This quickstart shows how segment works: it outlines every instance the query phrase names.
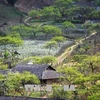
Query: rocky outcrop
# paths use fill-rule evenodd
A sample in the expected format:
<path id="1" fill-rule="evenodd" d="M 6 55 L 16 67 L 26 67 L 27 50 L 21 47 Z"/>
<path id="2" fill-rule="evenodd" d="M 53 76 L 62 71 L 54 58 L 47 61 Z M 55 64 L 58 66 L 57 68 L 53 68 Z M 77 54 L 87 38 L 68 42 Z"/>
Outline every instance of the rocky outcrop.
<path id="1" fill-rule="evenodd" d="M 48 6 L 53 4 L 54 0 L 17 0 L 17 1 L 14 6 L 22 11 L 27 12 L 29 12 L 31 9 L 36 8 L 43 8 L 44 6 Z"/>
<path id="2" fill-rule="evenodd" d="M 0 3 L 6 4 L 10 4 L 10 5 L 14 6 L 20 10 L 25 12 L 29 12 L 31 9 L 36 8 L 43 8 L 45 6 L 49 6 L 53 4 L 54 2 L 54 0 L 0 0 Z"/>
<path id="3" fill-rule="evenodd" d="M 7 4 L 8 3 L 7 0 L 0 0 L 0 3 L 3 3 Z"/>

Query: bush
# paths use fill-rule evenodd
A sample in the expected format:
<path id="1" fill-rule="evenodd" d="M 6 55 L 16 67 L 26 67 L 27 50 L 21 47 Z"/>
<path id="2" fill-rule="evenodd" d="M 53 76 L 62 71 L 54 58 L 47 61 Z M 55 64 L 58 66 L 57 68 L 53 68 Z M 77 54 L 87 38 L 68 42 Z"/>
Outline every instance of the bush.
<path id="1" fill-rule="evenodd" d="M 95 10 L 93 11 L 89 14 L 89 18 L 92 19 L 97 20 L 98 19 L 99 21 L 100 17 L 100 10 Z"/>
<path id="2" fill-rule="evenodd" d="M 4 63 L 0 62 L 0 70 L 3 70 L 8 69 L 8 65 L 6 64 L 2 64 Z"/>

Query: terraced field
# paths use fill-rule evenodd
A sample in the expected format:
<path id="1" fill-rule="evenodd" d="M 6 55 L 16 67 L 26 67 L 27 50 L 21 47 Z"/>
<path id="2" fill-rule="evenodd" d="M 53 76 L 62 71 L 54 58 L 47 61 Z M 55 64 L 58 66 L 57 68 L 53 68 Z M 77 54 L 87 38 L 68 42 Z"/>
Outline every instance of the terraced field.
<path id="1" fill-rule="evenodd" d="M 72 44 L 73 41 L 64 41 L 66 42 L 62 43 L 60 47 L 59 46 L 51 48 L 50 53 L 49 52 L 49 48 L 45 48 L 44 46 L 47 41 L 39 40 L 25 40 L 23 46 L 18 47 L 14 47 L 14 51 L 15 49 L 17 51 L 22 55 L 19 55 L 24 57 L 33 56 L 42 56 L 51 55 L 55 55 L 60 51 L 63 46 L 66 46 Z M 12 52 L 13 48 L 13 47 L 12 47 L 8 45 L 7 47 L 6 45 L 7 50 L 10 52 Z M 4 51 L 4 46 L 0 46 L 0 49 Z"/>

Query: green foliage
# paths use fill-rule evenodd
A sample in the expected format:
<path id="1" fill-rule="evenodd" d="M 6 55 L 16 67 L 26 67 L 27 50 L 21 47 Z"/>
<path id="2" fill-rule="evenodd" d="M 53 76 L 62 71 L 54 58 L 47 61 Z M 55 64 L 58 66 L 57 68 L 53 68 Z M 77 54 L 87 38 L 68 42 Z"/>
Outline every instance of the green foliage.
<path id="1" fill-rule="evenodd" d="M 98 6 L 100 6 L 100 0 L 94 0 L 95 4 Z"/>
<path id="2" fill-rule="evenodd" d="M 45 47 L 48 48 L 54 47 L 57 43 L 56 41 L 50 41 L 46 43 Z"/>
<path id="3" fill-rule="evenodd" d="M 17 46 L 22 44 L 23 42 L 23 41 L 19 39 L 18 41 L 18 38 L 13 37 L 13 38 L 9 36 L 5 36 L 7 37 L 0 37 L 0 45 L 2 45 L 13 44 Z"/>
<path id="4" fill-rule="evenodd" d="M 32 57 L 30 57 L 23 59 L 25 60 L 21 62 L 25 62 L 24 63 L 26 62 L 27 64 L 30 60 L 33 64 L 53 64 L 56 60 L 57 59 L 53 56 L 44 56 L 42 57 L 36 56 Z"/>
<path id="5" fill-rule="evenodd" d="M 18 31 L 22 30 L 27 31 L 27 32 L 32 30 L 32 28 L 24 25 L 23 24 L 16 26 L 12 27 L 12 31 Z"/>
<path id="6" fill-rule="evenodd" d="M 6 36 L 6 33 L 1 30 L 0 31 L 0 36 Z"/>
<path id="7" fill-rule="evenodd" d="M 29 16 L 33 17 L 34 18 L 35 18 L 40 15 L 40 12 L 39 11 L 34 9 L 35 10 L 31 10 L 29 13 Z"/>
<path id="8" fill-rule="evenodd" d="M 57 36 L 62 34 L 62 33 L 61 29 L 56 26 L 50 25 L 43 25 L 45 26 L 41 27 L 41 31 L 46 34 L 46 37 L 50 34 L 54 36 Z"/>
<path id="9" fill-rule="evenodd" d="M 1 81 L 6 77 L 4 75 L 0 73 L 0 81 Z"/>
<path id="10" fill-rule="evenodd" d="M 33 34 L 33 28 L 31 27 L 26 26 L 22 24 L 20 25 L 18 25 L 10 27 L 11 30 L 10 30 L 13 34 L 15 32 L 20 34 L 21 37 L 27 37 Z"/>
<path id="11" fill-rule="evenodd" d="M 98 55 L 90 55 L 92 56 L 86 55 L 75 55 L 73 58 L 73 59 L 75 63 L 76 64 L 72 66 L 74 67 L 65 66 L 63 67 L 62 65 L 61 69 L 59 66 L 58 71 L 60 71 L 63 75 L 63 77 L 61 77 L 61 81 L 64 85 L 65 83 L 68 84 L 74 84 L 76 85 L 76 89 L 78 93 L 78 95 L 77 95 L 79 100 L 81 100 L 81 98 L 84 98 L 84 100 L 99 100 L 100 91 L 99 93 L 100 85 L 100 73 L 99 75 L 100 69 L 100 56 Z"/>
<path id="12" fill-rule="evenodd" d="M 40 64 L 41 58 L 42 57 L 35 56 L 33 57 L 29 57 L 24 59 L 22 62 L 27 63 L 30 61 L 34 64 Z"/>
<path id="13" fill-rule="evenodd" d="M 51 95 L 49 95 L 50 98 L 54 98 L 58 99 L 56 98 L 61 99 L 66 99 L 75 100 L 74 97 L 74 92 L 72 91 L 64 91 L 63 86 L 64 85 L 59 84 L 55 84 L 57 83 L 53 84 L 53 90 Z"/>
<path id="14" fill-rule="evenodd" d="M 50 54 L 51 47 L 52 48 L 57 46 L 57 42 L 55 41 L 49 41 L 45 43 L 47 44 L 44 45 L 45 48 L 49 48 L 48 54 L 49 53 Z"/>
<path id="15" fill-rule="evenodd" d="M 90 27 L 91 27 L 91 26 L 93 23 L 89 21 L 87 21 L 81 26 L 84 27 L 87 29 Z"/>
<path id="16" fill-rule="evenodd" d="M 99 32 L 100 31 L 99 26 L 100 28 L 100 23 L 99 22 L 95 23 L 93 23 L 89 21 L 87 22 L 82 26 L 84 27 L 90 32 L 95 31 Z"/>
<path id="17" fill-rule="evenodd" d="M 66 8 L 68 8 L 71 4 L 73 0 L 55 0 L 55 5 L 59 10 L 61 14 L 64 15 L 65 10 L 66 12 Z M 62 16 L 62 17 L 63 17 L 64 16 Z"/>
<path id="18" fill-rule="evenodd" d="M 58 9 L 52 6 L 48 7 L 44 7 L 41 13 L 42 13 L 42 17 L 43 17 L 50 20 L 51 19 L 55 20 L 61 17 L 61 15 Z"/>
<path id="19" fill-rule="evenodd" d="M 63 68 L 62 70 L 62 68 L 58 70 L 62 73 L 63 73 L 64 77 L 63 75 L 62 80 L 64 80 L 65 83 L 70 84 L 74 84 L 75 80 L 76 79 L 84 76 L 84 75 L 80 73 L 77 69 L 73 68 L 67 68 L 69 67 L 65 68 L 67 67 Z"/>
<path id="20" fill-rule="evenodd" d="M 100 10 L 96 10 L 92 11 L 89 15 L 89 18 L 94 19 L 99 19 L 100 17 Z"/>
<path id="21" fill-rule="evenodd" d="M 4 62 L 0 62 L 0 70 L 4 70 L 8 69 L 8 65 L 4 64 L 2 63 Z"/>
<path id="22" fill-rule="evenodd" d="M 38 84 L 40 83 L 39 79 L 35 76 L 37 75 L 32 74 L 29 72 L 26 71 L 21 74 L 22 80 L 24 80 L 25 83 Z"/>
<path id="23" fill-rule="evenodd" d="M 4 81 L 3 81 L 5 77 L 4 75 L 0 74 L 0 96 L 4 95 L 5 85 L 4 86 Z"/>
<path id="24" fill-rule="evenodd" d="M 23 44 L 23 42 L 20 38 L 18 34 L 15 38 L 15 34 L 13 35 L 4 37 L 0 37 L 0 45 L 2 45 L 3 46 L 4 44 L 4 52 L 3 53 L 4 61 L 8 59 L 10 57 L 13 61 L 14 56 L 13 52 L 8 51 L 7 49 L 7 45 L 11 45 L 12 47 L 19 46 Z"/>
<path id="25" fill-rule="evenodd" d="M 18 47 L 18 46 L 21 46 L 23 44 L 23 40 L 20 38 L 20 35 L 17 33 L 16 32 L 13 32 L 12 34 L 10 34 L 8 36 L 5 36 L 5 37 L 0 37 L 0 45 L 5 47 L 3 47 L 2 54 L 1 54 L 2 59 L 4 62 L 6 62 L 6 60 L 9 60 L 10 59 L 11 63 L 13 63 L 13 64 L 16 63 L 17 61 L 15 61 L 16 59 L 15 59 L 16 54 L 14 53 L 15 50 L 14 50 L 14 47 Z M 10 50 L 8 50 L 9 47 L 8 47 L 8 44 L 9 46 L 13 47 L 12 52 L 10 47 Z M 15 62 L 14 61 L 15 61 Z M 6 67 L 5 68 L 6 68 Z"/>
<path id="26" fill-rule="evenodd" d="M 52 40 L 58 42 L 62 42 L 66 41 L 66 38 L 62 36 L 56 36 L 52 38 Z"/>
<path id="27" fill-rule="evenodd" d="M 44 56 L 43 58 L 42 56 L 40 63 L 43 64 L 53 64 L 56 60 L 57 59 L 53 56 Z"/>
<path id="28" fill-rule="evenodd" d="M 17 38 L 21 40 L 20 34 L 15 31 L 14 31 L 8 35 L 13 38 Z"/>
<path id="29" fill-rule="evenodd" d="M 70 33 L 72 31 L 69 29 L 76 28 L 76 26 L 72 23 L 70 21 L 66 21 L 62 23 L 64 31 L 64 33 Z"/>
<path id="30" fill-rule="evenodd" d="M 60 43 L 66 41 L 66 38 L 62 36 L 56 36 L 54 37 L 50 40 L 55 41 L 58 43 L 59 43 L 59 47 L 60 45 Z"/>
<path id="31" fill-rule="evenodd" d="M 5 81 L 3 82 L 6 84 L 6 88 L 9 90 L 5 92 L 10 93 L 11 91 L 15 91 L 21 95 L 24 96 L 26 95 L 24 87 L 24 85 L 29 83 L 34 84 L 39 84 L 39 81 L 37 77 L 35 76 L 37 75 L 32 74 L 29 72 L 17 73 L 19 72 L 13 73 L 9 72 L 7 76 Z M 12 93 L 10 94 L 14 95 L 16 94 Z"/>
<path id="32" fill-rule="evenodd" d="M 89 18 L 89 14 L 93 11 L 96 10 L 92 7 L 84 6 L 86 7 L 74 5 L 73 6 L 66 10 L 66 12 L 65 12 L 68 17 L 69 20 L 71 20 L 71 22 L 76 23 L 74 22 L 79 23 L 83 21 L 84 23 L 85 18 Z M 91 15 L 90 17 L 92 17 Z"/>
<path id="33" fill-rule="evenodd" d="M 83 50 L 83 53 L 87 53 L 87 51 L 92 47 L 88 44 L 83 44 L 82 48 L 79 49 Z"/>
<path id="34" fill-rule="evenodd" d="M 88 57 L 89 56 L 85 55 L 75 55 L 73 58 L 73 60 L 81 63 L 81 61 L 84 61 L 82 60 Z"/>
<path id="35" fill-rule="evenodd" d="M 68 21 L 64 21 L 66 22 L 63 22 L 63 27 L 68 29 L 71 28 L 75 28 L 76 26 L 72 23 Z"/>
<path id="36" fill-rule="evenodd" d="M 86 55 L 75 55 L 73 58 L 73 59 L 76 63 L 76 65 L 72 67 L 67 66 L 60 69 L 59 70 L 63 75 L 64 76 L 60 78 L 63 80 L 62 83 L 75 84 L 79 94 L 78 95 L 79 98 L 86 97 L 87 99 L 88 96 L 88 100 L 99 100 L 100 96 L 100 91 L 99 93 L 98 86 L 100 89 L 100 73 L 99 75 L 100 69 L 100 56 L 94 55 L 90 56 Z M 44 47 L 47 48 L 49 48 L 49 55 L 50 53 L 51 48 L 57 47 L 57 43 L 59 43 L 60 46 L 60 43 L 65 41 L 66 39 L 59 35 L 62 35 L 62 32 L 60 28 L 56 26 L 51 25 L 47 25 L 43 24 L 37 26 L 29 24 L 32 25 L 29 27 L 22 24 L 21 25 L 11 26 L 10 29 L 10 34 L 7 36 L 5 36 L 3 32 L 0 32 L 0 35 L 4 37 L 0 37 L 0 45 L 5 45 L 5 58 L 9 57 L 10 55 L 10 53 L 6 49 L 6 45 L 13 45 L 17 46 L 22 44 L 23 43 L 20 36 L 29 36 L 34 35 L 35 38 L 37 32 L 43 32 L 46 36 L 56 36 L 51 39 L 52 41 L 47 42 Z M 56 0 L 54 6 L 45 7 L 41 10 L 33 10 L 29 12 L 29 16 L 33 17 L 34 18 L 38 17 L 38 19 L 52 20 L 56 21 L 57 20 L 62 20 L 62 19 L 66 20 L 66 18 L 71 19 L 78 16 L 76 15 L 79 14 L 83 16 L 81 17 L 94 19 L 99 19 L 100 17 L 100 10 L 94 10 L 94 8 L 88 7 L 80 7 L 72 6 L 72 2 L 77 0 Z M 8 73 L 8 74 L 5 79 L 5 76 L 0 74 L 0 80 L 6 80 L 5 83 L 7 87 L 9 92 L 11 92 L 11 90 L 19 92 L 22 95 L 24 95 L 24 90 L 22 82 L 27 83 L 38 84 L 39 82 L 38 78 L 34 75 L 28 72 L 21 73 L 15 72 L 17 73 Z M 34 64 L 53 64 L 56 60 L 56 58 L 52 56 L 36 57 L 37 56 L 33 57 L 25 58 L 26 59 L 22 62 L 28 62 L 30 59 L 33 63 Z M 53 87 L 53 93 L 51 97 L 58 98 L 64 98 L 68 97 L 72 99 L 73 97 L 73 93 L 65 92 L 63 91 L 62 87 L 56 84 Z M 90 22 L 84 24 L 84 27 L 89 30 L 96 30 L 98 33 L 100 30 L 100 23 L 93 23 L 93 24 Z M 13 19 L 14 18 L 17 16 L 16 14 L 12 12 L 12 13 L 7 10 L 7 13 L 4 8 L 2 4 L 2 6 L 0 6 L 0 10 L 2 11 L 2 15 L 4 15 L 6 14 L 9 18 L 11 14 L 11 19 L 13 15 Z M 64 21 L 66 22 L 63 22 L 63 29 L 67 29 L 68 32 L 71 28 L 75 28 L 75 25 L 72 23 L 68 21 Z M 7 65 L 4 65 L 1 61 L 0 63 L 0 69 L 7 69 Z M 84 45 L 83 51 L 88 51 L 86 50 L 90 48 L 88 45 Z M 100 4 L 99 0 L 95 0 L 98 6 Z M 74 21 L 79 21 L 78 19 Z M 15 0 L 11 1 L 14 2 L 14 1 Z M 87 94 L 87 98 L 86 95 L 85 94 Z M 1 87 L 0 89 L 1 91 Z"/>
<path id="37" fill-rule="evenodd" d="M 100 23 L 94 23 L 94 25 L 93 23 L 89 29 L 92 30 L 96 30 L 98 33 L 100 31 L 99 26 L 100 28 Z"/>
<path id="38" fill-rule="evenodd" d="M 91 94 L 93 95 L 89 96 L 87 100 L 99 100 L 100 98 L 100 93 L 95 93 L 97 94 Z"/>
<path id="39" fill-rule="evenodd" d="M 65 92 L 64 91 L 62 87 L 63 86 L 61 86 L 58 84 L 53 84 L 53 92 L 51 96 L 49 97 L 56 98 L 66 98 L 67 97 L 67 93 Z"/>

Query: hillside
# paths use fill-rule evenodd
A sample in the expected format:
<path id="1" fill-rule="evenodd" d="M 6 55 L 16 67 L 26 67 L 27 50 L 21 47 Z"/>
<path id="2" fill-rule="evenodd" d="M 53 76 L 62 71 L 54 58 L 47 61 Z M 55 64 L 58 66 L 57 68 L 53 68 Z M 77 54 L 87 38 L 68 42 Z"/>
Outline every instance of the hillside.
<path id="1" fill-rule="evenodd" d="M 17 97 L 21 96 L 26 97 L 22 99 L 28 99 L 29 97 L 37 99 L 42 97 L 43 98 L 51 98 L 55 100 L 100 100 L 100 10 L 98 6 L 95 2 L 99 1 L 97 0 L 55 0 L 0 0 L 0 96 L 13 96 L 13 100 L 17 99 Z M 26 85 L 32 86 L 25 91 Z M 52 88 L 52 92 L 49 87 L 44 87 L 47 85 Z M 36 85 L 43 86 L 38 88 Z M 5 100 L 9 100 L 6 97 Z M 32 90 L 34 86 L 34 91 Z M 48 88 L 47 90 L 44 89 Z"/>
<path id="2" fill-rule="evenodd" d="M 27 12 L 34 8 L 34 7 L 37 8 L 43 8 L 45 6 L 49 6 L 53 4 L 54 0 L 0 0 L 0 4 L 1 3 L 14 6 L 22 11 Z"/>
<path id="3" fill-rule="evenodd" d="M 19 8 L 20 10 L 28 12 L 30 10 L 35 7 L 38 8 L 44 8 L 42 7 L 52 5 L 54 0 L 17 0 L 16 4 L 15 2 L 15 7 Z M 27 10 L 27 8 L 28 8 L 28 9 Z"/>
<path id="4" fill-rule="evenodd" d="M 42 8 L 46 6 L 50 6 L 50 5 L 53 5 L 55 0 L 0 0 L 0 3 L 7 4 L 7 5 L 15 6 L 15 8 L 18 8 L 20 10 L 24 12 L 28 12 L 34 8 Z M 94 6 L 96 4 L 90 0 L 90 1 L 89 0 L 80 0 L 80 1 L 76 2 L 75 3 L 77 3 L 78 5 L 81 5 L 81 6 Z M 74 3 L 74 2 L 73 2 Z"/>
<path id="5" fill-rule="evenodd" d="M 15 25 L 16 24 L 20 22 L 20 18 L 21 12 L 16 9 L 13 7 L 9 5 L 0 4 L 0 28 L 1 26 L 2 28 L 4 23 L 8 24 L 9 22 Z"/>
<path id="6" fill-rule="evenodd" d="M 13 3 L 12 0 L 0 0 L 0 27 L 1 27 L 3 23 L 8 22 L 6 23 L 11 22 L 13 24 L 17 23 L 15 22 L 19 23 L 20 21 L 21 12 L 27 12 L 34 8 L 34 7 L 39 8 L 41 8 L 45 6 L 48 6 L 53 4 L 53 0 L 13 0 Z"/>

